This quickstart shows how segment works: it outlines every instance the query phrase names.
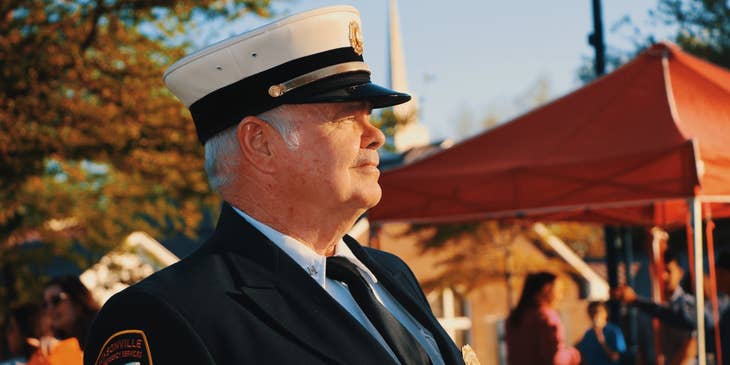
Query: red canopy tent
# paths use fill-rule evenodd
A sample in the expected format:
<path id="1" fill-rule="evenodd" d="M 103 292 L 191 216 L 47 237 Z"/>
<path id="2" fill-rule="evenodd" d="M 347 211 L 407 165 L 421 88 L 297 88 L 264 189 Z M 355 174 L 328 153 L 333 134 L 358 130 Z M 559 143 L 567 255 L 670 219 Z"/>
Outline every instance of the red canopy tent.
<path id="1" fill-rule="evenodd" d="M 676 45 L 661 43 L 648 49 L 626 65 L 588 85 L 553 102 L 428 158 L 384 173 L 380 180 L 384 192 L 382 202 L 370 211 L 369 218 L 374 221 L 419 221 L 438 222 L 471 220 L 501 217 L 528 216 L 543 220 L 577 220 L 660 226 L 683 225 L 687 217 L 686 199 L 695 196 L 706 202 L 728 201 L 730 197 L 730 72 L 684 53 Z M 714 205 L 712 211 L 714 216 L 730 214 L 727 205 Z"/>
<path id="2" fill-rule="evenodd" d="M 690 215 L 693 227 L 695 287 L 700 293 L 703 287 L 702 216 L 730 216 L 730 72 L 685 53 L 676 45 L 661 43 L 649 48 L 626 65 L 586 86 L 542 107 L 430 157 L 384 173 L 380 180 L 383 191 L 382 202 L 368 213 L 371 221 L 447 222 L 493 218 L 526 217 L 539 220 L 579 220 L 606 223 L 665 227 L 685 224 Z M 698 350 L 700 363 L 704 363 L 704 298 L 697 296 Z M 711 278 L 714 282 L 714 257 L 710 257 Z M 717 303 L 714 299 L 715 315 L 717 319 Z"/>

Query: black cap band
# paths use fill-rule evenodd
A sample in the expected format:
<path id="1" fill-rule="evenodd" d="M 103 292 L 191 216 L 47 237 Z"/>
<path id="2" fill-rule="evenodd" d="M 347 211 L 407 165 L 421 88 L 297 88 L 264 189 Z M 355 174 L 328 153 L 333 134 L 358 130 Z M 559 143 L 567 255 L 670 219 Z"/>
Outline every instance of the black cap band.
<path id="1" fill-rule="evenodd" d="M 342 63 L 356 61 L 363 61 L 362 56 L 355 53 L 351 47 L 343 47 L 319 53 L 293 60 L 241 80 L 210 93 L 194 103 L 189 108 L 194 120 L 199 140 L 203 143 L 216 134 L 229 127 L 238 123 L 243 118 L 250 115 L 257 115 L 280 105 L 313 102 L 300 98 L 312 96 L 312 92 L 322 92 L 325 83 L 318 81 L 278 97 L 273 97 L 269 94 L 268 90 L 271 85 L 282 83 L 304 74 L 329 66 Z M 345 74 L 332 76 L 328 79 L 340 80 L 329 85 L 329 90 L 370 82 L 369 74 L 360 72 L 354 78 Z"/>

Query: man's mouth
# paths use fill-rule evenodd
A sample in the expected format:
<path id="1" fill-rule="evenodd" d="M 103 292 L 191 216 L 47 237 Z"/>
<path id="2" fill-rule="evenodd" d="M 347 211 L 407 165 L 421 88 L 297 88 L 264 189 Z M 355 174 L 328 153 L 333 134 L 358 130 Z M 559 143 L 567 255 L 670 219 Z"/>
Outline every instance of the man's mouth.
<path id="1" fill-rule="evenodd" d="M 375 157 L 363 157 L 359 159 L 358 160 L 355 164 L 355 167 L 372 167 L 376 168 L 379 164 L 379 159 L 376 155 Z"/>

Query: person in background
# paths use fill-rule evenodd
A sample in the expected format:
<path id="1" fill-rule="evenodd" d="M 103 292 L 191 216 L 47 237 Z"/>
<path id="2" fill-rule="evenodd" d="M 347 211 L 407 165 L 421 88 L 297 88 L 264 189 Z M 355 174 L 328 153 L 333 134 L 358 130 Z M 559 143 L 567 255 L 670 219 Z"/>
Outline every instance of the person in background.
<path id="1" fill-rule="evenodd" d="M 43 295 L 44 308 L 49 319 L 52 333 L 59 341 L 51 345 L 49 351 L 38 351 L 31 358 L 28 365 L 79 365 L 83 363 L 83 348 L 89 328 L 99 309 L 99 305 L 93 297 L 90 292 L 76 276 L 62 276 L 53 279 L 46 284 Z"/>
<path id="2" fill-rule="evenodd" d="M 730 251 L 721 251 L 716 261 L 716 276 L 719 310 L 719 323 L 721 340 L 722 360 L 722 365 L 730 365 Z M 714 335 L 712 327 L 711 328 L 707 332 Z M 713 343 L 714 339 L 710 340 L 708 339 L 708 343 Z"/>
<path id="3" fill-rule="evenodd" d="M 510 314 L 506 323 L 506 336 L 508 360 L 509 365 L 575 365 L 580 363 L 581 359 L 580 354 L 577 349 L 564 345 L 564 330 L 558 314 L 554 308 L 560 298 L 560 290 L 556 275 L 546 272 L 530 273 L 525 281 L 520 299 L 517 305 Z"/>
<path id="4" fill-rule="evenodd" d="M 663 290 L 667 303 L 654 303 L 651 299 L 640 298 L 632 288 L 627 286 L 621 286 L 612 291 L 612 298 L 626 304 L 635 306 L 641 311 L 660 320 L 662 327 L 660 334 L 661 348 L 664 354 L 665 364 L 683 364 L 692 363 L 696 357 L 696 341 L 695 337 L 696 319 L 696 301 L 694 295 L 685 292 L 680 284 L 685 272 L 672 252 L 668 250 L 663 253 L 664 263 L 664 270 L 662 274 Z M 705 316 L 707 325 L 712 324 L 710 304 L 708 300 Z"/>
<path id="5" fill-rule="evenodd" d="M 576 347 L 580 351 L 584 364 L 591 365 L 603 365 L 618 364 L 622 354 L 626 351 L 626 345 L 623 334 L 620 328 L 608 322 L 608 314 L 604 302 L 590 302 L 587 309 L 591 321 L 592 327 L 587 330 L 582 339 Z"/>
<path id="6" fill-rule="evenodd" d="M 30 343 L 38 337 L 40 309 L 36 305 L 30 304 L 26 304 L 21 306 L 11 309 L 5 322 L 5 336 L 11 357 L 10 359 L 4 361 L 0 361 L 0 365 L 24 365 L 37 349 Z"/>

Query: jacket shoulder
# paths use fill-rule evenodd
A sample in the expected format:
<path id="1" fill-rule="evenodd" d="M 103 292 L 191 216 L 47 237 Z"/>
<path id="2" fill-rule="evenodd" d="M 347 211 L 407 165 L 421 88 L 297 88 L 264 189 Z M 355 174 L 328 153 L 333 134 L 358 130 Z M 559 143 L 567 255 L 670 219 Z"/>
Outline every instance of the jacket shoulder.
<path id="1" fill-rule="evenodd" d="M 205 346 L 189 323 L 179 311 L 159 296 L 148 292 L 139 287 L 130 287 L 109 299 L 97 316 L 89 332 L 87 343 L 85 347 L 84 365 L 100 365 L 123 360 L 132 363 L 181 363 L 212 364 L 213 362 Z"/>
<path id="2" fill-rule="evenodd" d="M 191 314 L 197 308 L 209 304 L 205 295 L 191 295 L 211 286 L 226 284 L 230 276 L 224 273 L 220 255 L 207 252 L 196 252 L 182 260 L 153 274 L 136 284 L 131 286 L 116 294 L 105 303 L 90 329 L 85 356 L 85 365 L 104 364 L 104 360 L 116 355 L 115 350 L 126 351 L 114 343 L 148 343 L 151 359 L 156 363 L 213 363 L 204 343 L 198 335 Z M 130 362 L 141 362 L 130 358 Z M 133 352 L 121 352 L 128 355 Z"/>
<path id="3" fill-rule="evenodd" d="M 163 298 L 174 306 L 187 303 L 194 303 L 198 298 L 189 294 L 204 289 L 209 289 L 215 286 L 231 286 L 231 278 L 227 263 L 222 255 L 209 252 L 197 252 L 153 274 L 123 291 L 144 292 Z"/>
<path id="4" fill-rule="evenodd" d="M 396 271 L 406 270 L 410 273 L 410 269 L 406 263 L 399 257 L 394 254 L 384 251 L 368 247 L 363 247 L 364 251 L 375 261 L 379 264 L 389 269 L 389 270 Z"/>
<path id="5" fill-rule="evenodd" d="M 376 249 L 366 247 L 362 247 L 365 251 L 374 261 L 394 274 L 399 275 L 405 279 L 410 286 L 410 288 L 403 288 L 407 289 L 419 299 L 424 305 L 429 306 L 427 299 L 416 276 L 407 264 L 401 258 L 394 254 Z"/>

